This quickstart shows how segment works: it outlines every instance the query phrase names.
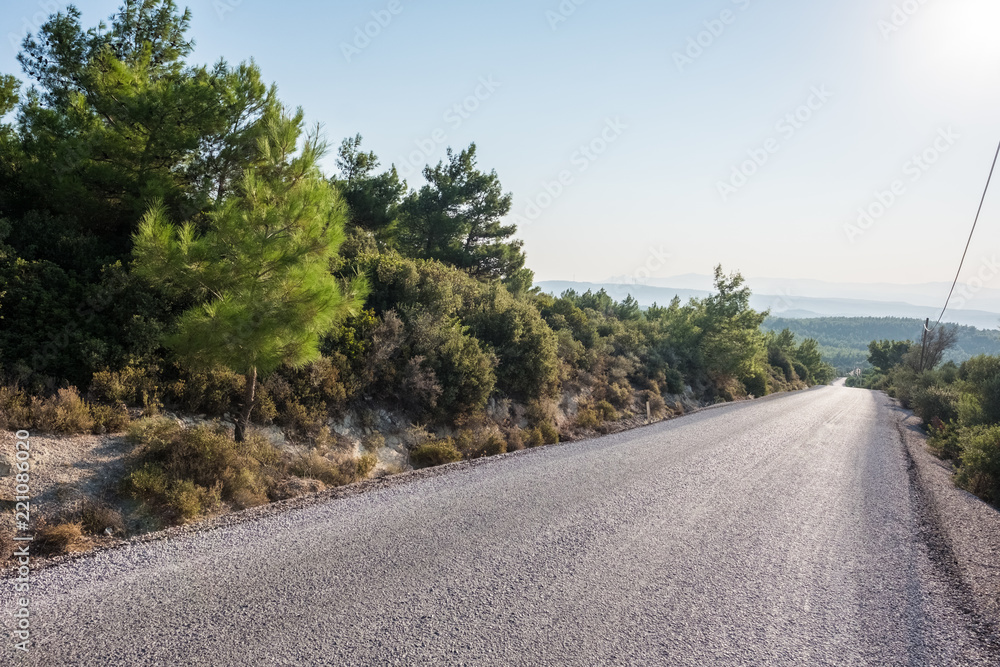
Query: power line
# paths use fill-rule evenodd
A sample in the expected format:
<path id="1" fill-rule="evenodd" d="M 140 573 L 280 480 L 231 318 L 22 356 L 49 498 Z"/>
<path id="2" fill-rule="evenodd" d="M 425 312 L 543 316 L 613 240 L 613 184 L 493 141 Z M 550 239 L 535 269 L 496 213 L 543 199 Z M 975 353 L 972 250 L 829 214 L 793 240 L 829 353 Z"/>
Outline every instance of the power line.
<path id="1" fill-rule="evenodd" d="M 943 319 L 952 298 L 965 263 L 972 239 L 976 230 L 981 213 L 990 184 L 1000 156 L 1000 143 L 997 150 L 976 215 L 973 226 L 963 253 L 961 261 L 952 286 L 941 313 L 933 328 L 928 328 L 926 322 L 924 326 L 925 332 L 929 332 L 938 327 Z"/>

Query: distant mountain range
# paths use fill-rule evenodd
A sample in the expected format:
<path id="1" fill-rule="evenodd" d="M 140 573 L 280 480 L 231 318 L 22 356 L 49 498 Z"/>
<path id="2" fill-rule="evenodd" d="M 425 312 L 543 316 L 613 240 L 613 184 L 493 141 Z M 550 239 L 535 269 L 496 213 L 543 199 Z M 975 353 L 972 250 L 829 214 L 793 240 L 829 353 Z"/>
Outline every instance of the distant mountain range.
<path id="1" fill-rule="evenodd" d="M 770 310 L 772 316 L 794 319 L 837 317 L 890 317 L 937 320 L 951 284 L 931 283 L 916 285 L 833 283 L 811 280 L 798 281 L 762 278 L 747 280 L 754 293 L 750 303 L 756 310 Z M 545 292 L 558 295 L 570 288 L 579 292 L 605 290 L 613 299 L 622 300 L 631 294 L 644 308 L 656 303 L 664 306 L 676 296 L 685 302 L 691 298 L 703 298 L 712 292 L 712 278 L 708 275 L 688 274 L 671 278 L 650 279 L 648 284 L 631 284 L 620 278 L 601 283 L 566 281 L 542 281 L 535 284 Z M 1000 290 L 987 288 L 974 289 L 962 285 L 945 317 L 946 322 L 993 330 L 1000 328 Z"/>

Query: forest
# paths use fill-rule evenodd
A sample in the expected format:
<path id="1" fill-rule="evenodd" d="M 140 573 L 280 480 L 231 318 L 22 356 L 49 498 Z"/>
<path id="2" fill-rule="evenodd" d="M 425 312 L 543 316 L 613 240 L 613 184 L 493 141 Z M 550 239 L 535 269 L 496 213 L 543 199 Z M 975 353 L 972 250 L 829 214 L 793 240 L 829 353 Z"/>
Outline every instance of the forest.
<path id="1" fill-rule="evenodd" d="M 23 79 L 3 74 L 0 86 L 0 427 L 67 434 L 129 432 L 137 446 L 126 491 L 173 521 L 185 521 L 221 501 L 240 508 L 269 501 L 288 474 L 344 483 L 368 476 L 377 465 L 379 411 L 401 415 L 424 435 L 409 441 L 409 462 L 417 467 L 551 443 L 608 429 L 607 424 L 651 414 L 657 420 L 683 411 L 682 402 L 730 401 L 829 382 L 835 375 L 815 340 L 761 328 L 767 315 L 749 308 L 750 289 L 740 275 L 715 269 L 715 293 L 706 298 L 641 309 L 632 298 L 618 303 L 602 292 L 551 296 L 538 292 L 515 226 L 506 221 L 513 200 L 495 172 L 479 165 L 476 144 L 449 150 L 411 186 L 353 135 L 331 147 L 300 109 L 287 108 L 255 63 L 190 64 L 189 14 L 170 0 L 128 0 L 108 22 L 87 28 L 72 5 L 25 39 L 19 57 Z M 263 444 L 256 430 L 273 425 L 315 449 L 308 457 L 287 461 Z M 346 456 L 329 426 L 352 415 L 366 425 L 366 451 Z M 192 434 L 156 417 L 168 412 L 220 420 Z M 211 467 L 194 459 L 214 447 L 219 453 Z M 334 157 L 336 171 L 324 173 L 326 155 Z"/>
<path id="2" fill-rule="evenodd" d="M 871 368 L 868 361 L 869 350 L 868 346 L 871 340 L 920 340 L 924 322 L 916 319 L 888 317 L 879 318 L 863 317 L 835 317 L 796 319 L 769 317 L 764 322 L 764 329 L 780 331 L 787 328 L 799 337 L 816 339 L 825 360 L 833 365 L 839 375 L 845 375 L 857 369 Z M 1000 355 L 1000 331 L 978 329 L 974 327 L 956 325 L 957 338 L 953 346 L 945 352 L 944 360 L 959 363 L 981 354 Z"/>

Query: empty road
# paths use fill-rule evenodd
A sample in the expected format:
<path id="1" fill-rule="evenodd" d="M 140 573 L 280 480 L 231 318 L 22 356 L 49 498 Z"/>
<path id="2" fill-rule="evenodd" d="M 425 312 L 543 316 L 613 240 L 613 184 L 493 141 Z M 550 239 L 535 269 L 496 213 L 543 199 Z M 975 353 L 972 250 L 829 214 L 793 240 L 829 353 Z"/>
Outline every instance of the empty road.
<path id="1" fill-rule="evenodd" d="M 908 460 L 896 426 L 901 412 L 879 394 L 837 386 L 722 407 L 626 433 L 531 452 L 180 539 L 137 545 L 38 572 L 32 590 L 33 649 L 9 664 L 65 665 L 587 665 L 1000 665 L 976 636 L 957 587 L 940 571 L 924 543 L 920 501 L 907 472 Z M 11 609 L 11 584 L 3 582 L 3 609 Z"/>

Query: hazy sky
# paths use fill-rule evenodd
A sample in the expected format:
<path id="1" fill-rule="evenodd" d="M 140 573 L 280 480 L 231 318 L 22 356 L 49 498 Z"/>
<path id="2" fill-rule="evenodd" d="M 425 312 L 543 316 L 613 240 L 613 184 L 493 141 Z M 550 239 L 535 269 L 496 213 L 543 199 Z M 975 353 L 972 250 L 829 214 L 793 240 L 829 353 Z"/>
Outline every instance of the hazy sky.
<path id="1" fill-rule="evenodd" d="M 513 192 L 530 265 L 540 279 L 596 280 L 709 272 L 717 262 L 752 276 L 905 283 L 952 279 L 1000 136 L 1000 3 L 992 0 L 719 0 L 707 2 L 655 2 L 651 0 L 356 1 L 191 0 L 196 62 L 255 59 L 289 105 L 302 105 L 311 120 L 323 123 L 331 143 L 358 132 L 387 165 L 393 162 L 419 184 L 419 166 L 442 159 L 446 148 L 478 143 L 481 168 L 496 169 L 505 188 Z M 970 257 L 966 279 L 978 273 L 1000 288 L 1000 268 L 990 262 L 1000 251 L 1000 197 L 990 196 Z M 25 32 L 56 0 L 5 0 L 1 12 L 4 39 L 0 51 L 0 71 L 20 74 L 10 34 Z M 112 14 L 119 0 L 79 0 L 87 26 Z"/>

